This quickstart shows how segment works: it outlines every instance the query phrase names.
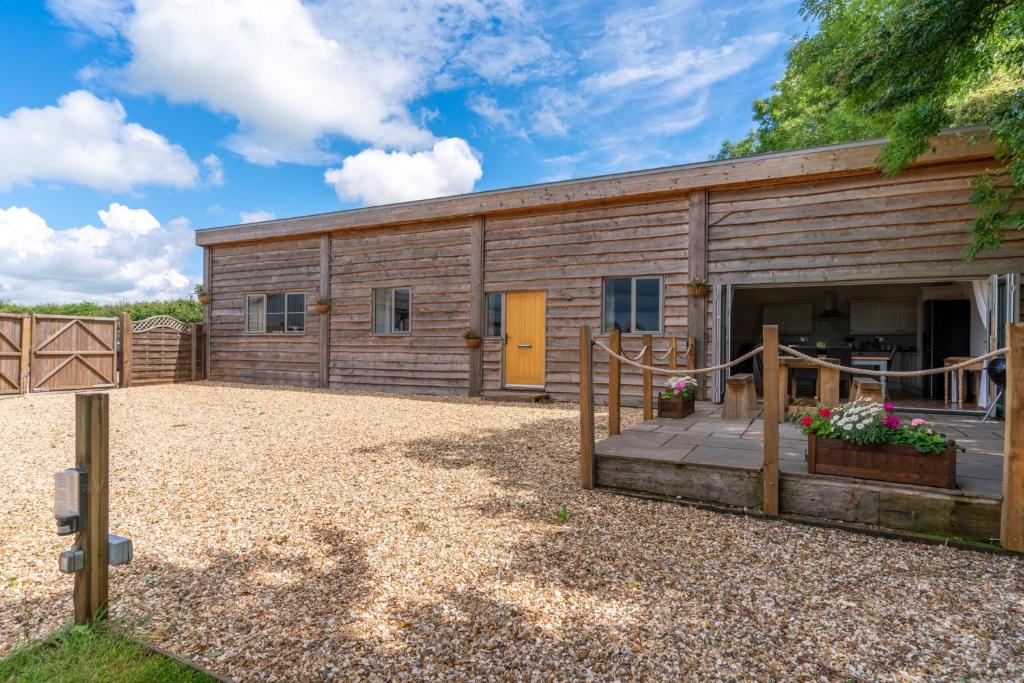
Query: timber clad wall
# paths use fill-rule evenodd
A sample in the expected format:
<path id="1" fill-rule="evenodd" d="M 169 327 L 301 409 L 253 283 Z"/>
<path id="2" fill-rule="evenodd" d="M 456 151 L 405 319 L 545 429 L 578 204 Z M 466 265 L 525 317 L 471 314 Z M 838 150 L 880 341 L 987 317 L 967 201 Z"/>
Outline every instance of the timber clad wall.
<path id="1" fill-rule="evenodd" d="M 319 238 L 313 237 L 283 241 L 220 246 L 213 249 L 209 291 L 212 297 L 209 331 L 210 339 L 210 380 L 308 386 L 318 386 L 319 354 L 319 317 L 312 308 L 318 294 L 320 261 Z M 300 335 L 270 334 L 245 334 L 244 299 L 246 293 L 305 292 L 307 305 L 305 333 Z"/>
<path id="2" fill-rule="evenodd" d="M 880 174 L 710 192 L 708 272 L 713 281 L 746 284 L 898 279 L 959 275 L 986 275 L 996 272 L 1019 272 L 1024 254 L 1024 232 L 1007 230 L 1005 244 L 998 254 L 982 253 L 973 262 L 964 261 L 964 250 L 970 242 L 969 226 L 978 211 L 970 202 L 972 178 L 992 167 L 992 162 L 968 162 L 911 169 L 890 180 Z"/>
<path id="3" fill-rule="evenodd" d="M 592 325 L 600 333 L 603 277 L 651 275 L 664 276 L 664 334 L 685 337 L 687 322 L 687 218 L 688 200 L 686 196 L 667 200 L 638 202 L 569 211 L 553 210 L 503 218 L 488 218 L 485 227 L 484 258 L 484 291 L 546 290 L 547 324 L 546 391 L 556 400 L 578 400 L 579 325 Z M 498 389 L 501 381 L 501 342 L 489 340 L 484 346 L 484 389 Z M 623 397 L 634 402 L 642 396 L 640 372 L 623 372 Z M 607 359 L 595 353 L 595 390 L 603 391 L 602 402 L 607 392 Z M 639 338 L 624 336 L 623 347 L 635 353 L 641 346 Z M 656 351 L 663 352 L 669 343 L 659 335 L 655 342 Z"/>
<path id="4" fill-rule="evenodd" d="M 330 387 L 432 394 L 464 394 L 468 393 L 469 351 L 460 335 L 470 324 L 470 223 L 464 221 L 375 230 L 336 232 L 331 237 L 331 289 L 332 294 L 330 368 Z M 372 331 L 372 292 L 374 288 L 411 287 L 411 335 L 375 335 Z"/>

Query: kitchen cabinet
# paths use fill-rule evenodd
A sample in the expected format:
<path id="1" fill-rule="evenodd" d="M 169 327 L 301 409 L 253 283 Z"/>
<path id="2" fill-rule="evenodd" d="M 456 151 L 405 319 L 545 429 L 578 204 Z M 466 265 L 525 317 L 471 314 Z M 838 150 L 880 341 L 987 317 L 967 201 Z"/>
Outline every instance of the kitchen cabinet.
<path id="1" fill-rule="evenodd" d="M 890 369 L 898 371 L 914 371 L 922 369 L 922 353 L 914 351 L 897 351 L 894 355 Z M 897 384 L 901 389 L 910 391 L 916 394 L 920 394 L 923 387 L 923 377 L 898 377 L 894 378 L 890 378 L 890 385 Z"/>
<path id="2" fill-rule="evenodd" d="M 809 302 L 797 302 L 793 303 L 769 303 L 763 304 L 763 325 L 778 325 L 781 335 L 810 335 L 813 331 L 813 304 Z"/>
<path id="3" fill-rule="evenodd" d="M 871 335 L 898 334 L 917 334 L 918 302 L 914 300 L 850 300 L 850 334 Z"/>

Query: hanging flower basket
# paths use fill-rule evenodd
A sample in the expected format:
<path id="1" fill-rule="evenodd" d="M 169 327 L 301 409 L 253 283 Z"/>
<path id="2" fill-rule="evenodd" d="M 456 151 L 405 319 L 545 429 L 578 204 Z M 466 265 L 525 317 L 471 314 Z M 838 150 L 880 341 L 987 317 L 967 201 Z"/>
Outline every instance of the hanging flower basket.
<path id="1" fill-rule="evenodd" d="M 465 340 L 467 348 L 479 348 L 482 343 L 482 339 L 478 338 L 466 338 Z"/>
<path id="2" fill-rule="evenodd" d="M 198 295 L 198 301 L 203 305 L 207 305 L 211 303 L 212 299 L 211 295 L 204 293 Z"/>
<path id="3" fill-rule="evenodd" d="M 711 291 L 711 286 L 706 282 L 698 280 L 694 280 L 687 284 L 688 295 L 694 297 L 707 297 Z"/>
<path id="4" fill-rule="evenodd" d="M 319 303 L 314 304 L 314 309 L 318 314 L 323 315 L 330 311 L 330 303 L 321 303 L 317 302 Z"/>

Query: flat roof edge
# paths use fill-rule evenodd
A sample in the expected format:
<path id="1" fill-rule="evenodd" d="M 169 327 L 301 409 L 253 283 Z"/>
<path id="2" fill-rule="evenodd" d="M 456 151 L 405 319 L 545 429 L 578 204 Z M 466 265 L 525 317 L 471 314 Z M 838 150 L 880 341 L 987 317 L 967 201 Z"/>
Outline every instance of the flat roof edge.
<path id="1" fill-rule="evenodd" d="M 884 138 L 838 144 L 620 173 L 491 190 L 391 204 L 359 208 L 252 223 L 197 229 L 195 244 L 202 246 L 304 236 L 336 230 L 422 221 L 448 220 L 485 214 L 674 192 L 717 186 L 734 186 L 795 178 L 877 170 L 875 161 L 885 142 Z M 943 131 L 933 139 L 933 149 L 920 157 L 914 165 L 992 157 L 994 147 L 984 125 Z"/>

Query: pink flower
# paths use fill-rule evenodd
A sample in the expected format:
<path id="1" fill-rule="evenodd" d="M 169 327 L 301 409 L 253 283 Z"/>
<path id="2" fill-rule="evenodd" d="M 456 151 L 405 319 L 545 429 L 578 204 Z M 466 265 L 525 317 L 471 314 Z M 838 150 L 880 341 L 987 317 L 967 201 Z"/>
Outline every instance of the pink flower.
<path id="1" fill-rule="evenodd" d="M 831 417 L 832 413 L 828 408 L 824 408 L 820 409 L 819 413 L 822 417 L 827 418 Z"/>
<path id="2" fill-rule="evenodd" d="M 889 428 L 899 428 L 901 423 L 899 418 L 894 416 L 887 416 L 882 419 L 882 425 Z"/>
<path id="3" fill-rule="evenodd" d="M 806 415 L 802 418 L 801 422 L 802 426 L 807 427 L 811 425 L 813 420 L 812 419 L 809 415 Z"/>
<path id="4" fill-rule="evenodd" d="M 886 402 L 884 405 L 884 409 L 888 412 L 892 412 L 895 408 L 894 404 L 891 402 Z"/>
<path id="5" fill-rule="evenodd" d="M 924 425 L 926 422 L 924 419 L 920 418 L 914 418 L 911 422 L 912 426 L 916 426 L 915 427 Z"/>

